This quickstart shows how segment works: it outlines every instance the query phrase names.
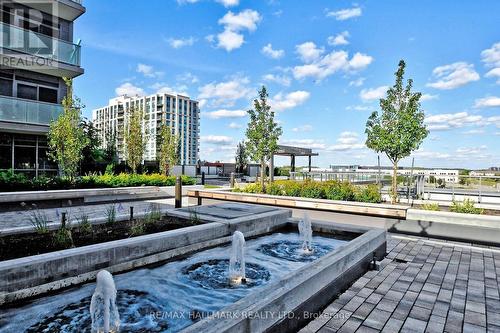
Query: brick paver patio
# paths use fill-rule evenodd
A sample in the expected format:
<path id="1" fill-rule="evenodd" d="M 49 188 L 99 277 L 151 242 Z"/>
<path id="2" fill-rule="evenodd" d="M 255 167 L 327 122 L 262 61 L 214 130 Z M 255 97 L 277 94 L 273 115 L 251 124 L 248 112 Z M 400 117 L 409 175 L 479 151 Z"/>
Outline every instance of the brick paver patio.
<path id="1" fill-rule="evenodd" d="M 388 239 L 388 256 L 383 260 L 379 271 L 369 271 L 324 310 L 322 314 L 299 332 L 303 333 L 358 332 L 500 332 L 500 248 L 476 246 L 468 244 L 406 236 L 390 235 Z"/>

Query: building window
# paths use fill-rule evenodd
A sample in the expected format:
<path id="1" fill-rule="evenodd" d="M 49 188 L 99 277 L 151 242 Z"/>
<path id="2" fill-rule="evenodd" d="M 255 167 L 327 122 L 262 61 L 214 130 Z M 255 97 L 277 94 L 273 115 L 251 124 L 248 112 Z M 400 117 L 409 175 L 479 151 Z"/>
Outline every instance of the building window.
<path id="1" fill-rule="evenodd" d="M 58 94 L 57 90 L 43 87 L 39 87 L 39 100 L 43 102 L 53 103 L 57 103 L 58 101 Z"/>
<path id="2" fill-rule="evenodd" d="M 18 84 L 17 87 L 17 97 L 20 98 L 33 100 L 37 100 L 37 87 L 23 84 Z"/>

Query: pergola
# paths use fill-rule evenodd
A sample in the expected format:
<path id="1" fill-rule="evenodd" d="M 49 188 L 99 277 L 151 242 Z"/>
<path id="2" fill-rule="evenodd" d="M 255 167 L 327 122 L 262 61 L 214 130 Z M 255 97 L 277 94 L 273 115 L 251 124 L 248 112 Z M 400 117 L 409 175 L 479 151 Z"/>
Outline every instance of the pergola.
<path id="1" fill-rule="evenodd" d="M 308 156 L 308 163 L 309 173 L 311 169 L 312 156 L 317 156 L 320 154 L 312 152 L 312 149 L 308 148 L 297 147 L 281 145 L 278 145 L 278 151 L 272 155 L 270 162 L 270 166 L 269 170 L 270 176 L 270 180 L 273 181 L 274 179 L 274 156 L 290 156 L 291 160 L 291 172 L 295 172 L 295 157 L 300 156 Z"/>

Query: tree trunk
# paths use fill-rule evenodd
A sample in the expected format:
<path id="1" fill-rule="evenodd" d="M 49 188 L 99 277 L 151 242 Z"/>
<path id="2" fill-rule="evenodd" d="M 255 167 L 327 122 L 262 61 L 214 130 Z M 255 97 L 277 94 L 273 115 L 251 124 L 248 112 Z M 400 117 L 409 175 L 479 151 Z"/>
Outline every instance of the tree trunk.
<path id="1" fill-rule="evenodd" d="M 391 201 L 392 204 L 395 204 L 397 200 L 397 177 L 398 163 L 396 160 L 393 165 L 392 187 L 392 191 L 391 196 L 392 200 Z"/>
<path id="2" fill-rule="evenodd" d="M 265 186 L 265 182 L 266 168 L 266 164 L 264 160 L 261 160 L 261 178 L 260 180 L 262 189 L 264 192 Z"/>

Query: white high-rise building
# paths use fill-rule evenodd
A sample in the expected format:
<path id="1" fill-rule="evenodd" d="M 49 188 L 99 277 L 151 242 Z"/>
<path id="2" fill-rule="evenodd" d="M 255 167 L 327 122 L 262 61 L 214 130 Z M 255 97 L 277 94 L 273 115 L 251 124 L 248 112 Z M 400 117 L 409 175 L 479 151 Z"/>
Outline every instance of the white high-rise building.
<path id="1" fill-rule="evenodd" d="M 179 159 L 181 165 L 194 165 L 198 161 L 199 151 L 199 112 L 198 102 L 190 99 L 189 97 L 176 94 L 166 94 L 162 93 L 148 96 L 140 96 L 130 97 L 126 95 L 110 99 L 108 106 L 93 110 L 92 120 L 99 133 L 103 147 L 108 146 L 108 140 L 116 139 L 115 143 L 120 161 L 126 161 L 124 131 L 126 122 L 128 122 L 131 107 L 140 110 L 144 110 L 144 115 L 142 127 L 147 140 L 144 156 L 144 161 L 157 161 L 157 136 L 160 132 L 160 126 L 169 126 L 174 134 L 179 138 Z"/>

